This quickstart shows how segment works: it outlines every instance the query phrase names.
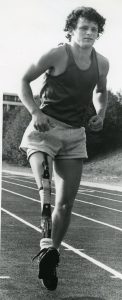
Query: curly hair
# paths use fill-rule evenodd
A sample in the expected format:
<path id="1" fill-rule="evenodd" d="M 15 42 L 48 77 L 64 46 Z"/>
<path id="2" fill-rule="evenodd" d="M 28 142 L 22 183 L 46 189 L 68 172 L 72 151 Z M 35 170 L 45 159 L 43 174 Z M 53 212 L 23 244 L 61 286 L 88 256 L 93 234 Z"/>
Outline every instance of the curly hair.
<path id="1" fill-rule="evenodd" d="M 82 17 L 87 19 L 87 20 L 95 22 L 98 26 L 98 38 L 100 33 L 102 34 L 104 30 L 104 27 L 106 19 L 101 16 L 96 10 L 90 7 L 78 7 L 69 14 L 66 20 L 64 31 L 67 32 L 66 38 L 70 41 L 71 41 L 71 34 L 72 30 L 76 28 L 79 17 Z"/>

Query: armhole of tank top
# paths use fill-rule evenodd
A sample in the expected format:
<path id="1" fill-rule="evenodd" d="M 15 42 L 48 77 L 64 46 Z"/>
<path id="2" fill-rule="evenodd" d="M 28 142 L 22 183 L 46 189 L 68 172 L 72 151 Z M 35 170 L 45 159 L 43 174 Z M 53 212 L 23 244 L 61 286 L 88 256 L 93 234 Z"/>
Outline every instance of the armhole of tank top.
<path id="1" fill-rule="evenodd" d="M 74 62 L 73 56 L 71 52 L 70 47 L 66 42 L 65 45 L 66 52 L 68 56 L 68 58 L 67 67 L 75 63 Z"/>
<path id="2" fill-rule="evenodd" d="M 99 64 L 96 51 L 93 47 L 93 54 L 96 64 L 97 68 L 98 80 L 99 81 L 100 74 L 99 65 Z"/>

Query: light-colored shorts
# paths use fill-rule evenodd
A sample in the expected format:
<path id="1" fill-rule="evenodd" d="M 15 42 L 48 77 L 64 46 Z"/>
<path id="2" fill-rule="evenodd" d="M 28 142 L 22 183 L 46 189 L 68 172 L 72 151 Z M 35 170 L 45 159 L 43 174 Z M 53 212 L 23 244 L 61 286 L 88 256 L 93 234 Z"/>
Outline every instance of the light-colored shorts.
<path id="1" fill-rule="evenodd" d="M 20 145 L 20 149 L 27 153 L 27 157 L 29 158 L 32 154 L 40 151 L 41 152 L 45 152 L 54 159 L 64 159 L 83 158 L 87 158 L 86 141 L 85 127 L 78 128 L 74 128 L 71 126 L 67 124 L 57 120 L 49 116 L 48 115 L 49 124 L 50 128 L 49 131 L 43 132 L 41 132 L 35 129 L 33 125 L 33 122 L 31 121 L 24 134 Z"/>

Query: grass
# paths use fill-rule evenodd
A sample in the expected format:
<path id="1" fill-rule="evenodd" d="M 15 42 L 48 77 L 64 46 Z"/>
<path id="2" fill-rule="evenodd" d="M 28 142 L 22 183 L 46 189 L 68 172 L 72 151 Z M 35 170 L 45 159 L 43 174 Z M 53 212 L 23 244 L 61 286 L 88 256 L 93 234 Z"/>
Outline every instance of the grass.
<path id="1" fill-rule="evenodd" d="M 120 149 L 107 154 L 105 154 L 92 160 L 92 161 L 87 162 L 84 164 L 83 177 L 84 180 L 101 182 L 108 183 L 113 183 L 118 185 L 122 185 L 122 150 Z"/>

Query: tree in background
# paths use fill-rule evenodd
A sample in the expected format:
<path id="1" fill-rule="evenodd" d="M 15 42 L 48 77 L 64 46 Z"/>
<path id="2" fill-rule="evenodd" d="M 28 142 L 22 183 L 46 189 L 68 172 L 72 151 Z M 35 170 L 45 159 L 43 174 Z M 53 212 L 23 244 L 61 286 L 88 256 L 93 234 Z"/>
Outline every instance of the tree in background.
<path id="1" fill-rule="evenodd" d="M 116 95 L 115 95 L 110 91 L 109 90 L 108 99 L 108 108 L 106 114 L 105 122 L 103 130 L 103 136 L 105 145 L 106 143 L 106 147 L 108 150 L 111 146 L 113 150 L 114 149 L 115 149 L 121 146 L 122 146 L 122 100 L 122 96 L 118 98 L 118 94 Z"/>
<path id="2" fill-rule="evenodd" d="M 89 119 L 94 113 L 94 108 L 92 104 L 90 105 L 85 121 L 86 132 L 87 138 L 87 147 L 89 159 L 91 159 L 99 155 L 105 154 L 106 152 L 110 152 L 117 149 L 117 148 L 122 147 L 122 94 L 118 92 L 115 96 L 110 90 L 108 93 L 108 104 L 103 130 L 100 132 L 96 133 L 89 131 L 87 124 Z M 19 146 L 24 132 L 31 119 L 31 117 L 25 107 L 17 107 L 11 110 L 10 110 L 9 114 L 7 113 L 3 115 L 3 160 L 23 166 L 29 165 L 26 158 L 26 155 L 19 150 Z M 34 97 L 38 105 L 40 104 L 40 100 L 38 96 Z"/>
<path id="3" fill-rule="evenodd" d="M 122 147 L 122 95 L 121 93 L 117 93 L 117 95 L 114 95 L 109 89 L 108 94 L 108 105 L 104 122 L 104 125 L 103 130 L 97 133 L 90 131 L 87 126 L 88 121 L 91 116 L 94 115 L 94 109 L 93 104 L 90 105 L 86 118 L 85 122 L 87 141 L 87 148 L 89 159 L 91 159 L 97 155 L 105 154 L 106 152 L 110 152 L 117 149 L 117 148 Z"/>
<path id="4" fill-rule="evenodd" d="M 5 135 L 3 139 L 3 160 L 5 160 L 11 163 L 14 163 L 20 165 L 27 165 L 27 161 L 25 156 L 23 152 L 22 154 L 19 149 L 19 147 L 24 131 L 28 124 L 30 120 L 30 116 L 26 109 L 23 107 L 19 107 L 16 113 L 13 117 L 13 112 L 12 115 L 13 119 L 12 123 L 8 122 L 8 123 L 6 126 Z"/>

